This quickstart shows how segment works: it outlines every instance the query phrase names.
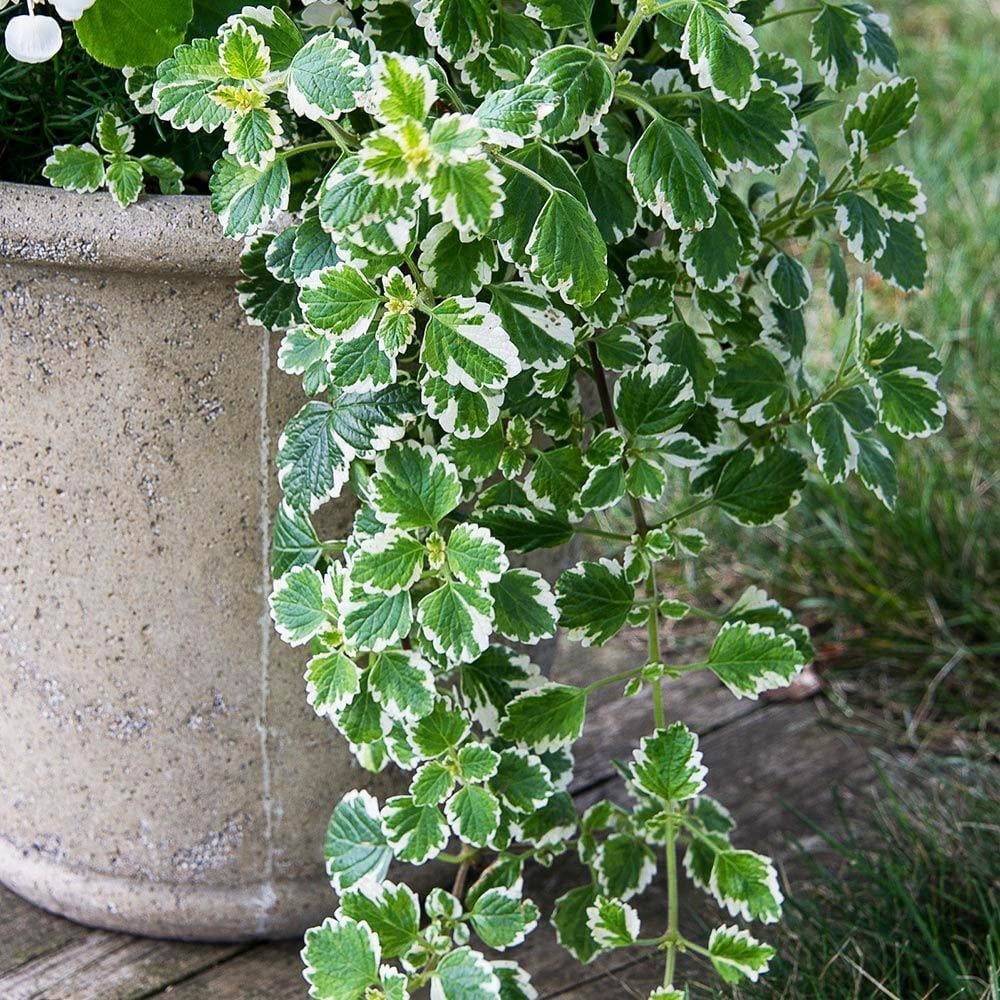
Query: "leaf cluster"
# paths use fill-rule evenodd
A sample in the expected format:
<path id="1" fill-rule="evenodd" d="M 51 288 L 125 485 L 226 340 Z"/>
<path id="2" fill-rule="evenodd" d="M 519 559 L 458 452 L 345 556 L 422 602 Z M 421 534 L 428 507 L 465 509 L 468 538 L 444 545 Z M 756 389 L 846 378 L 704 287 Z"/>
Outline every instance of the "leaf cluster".
<path id="1" fill-rule="evenodd" d="M 663 718 L 662 684 L 683 671 L 709 670 L 738 698 L 786 685 L 813 655 L 806 630 L 756 587 L 720 615 L 658 593 L 659 565 L 698 556 L 709 541 L 690 522 L 709 506 L 746 526 L 772 523 L 796 502 L 810 466 L 832 484 L 853 474 L 889 508 L 896 499 L 895 467 L 879 433 L 922 438 L 944 420 L 935 352 L 917 332 L 865 322 L 860 282 L 852 307 L 844 251 L 904 290 L 923 282 L 922 189 L 907 169 L 875 160 L 910 126 L 917 105 L 914 81 L 900 77 L 885 21 L 864 3 L 811 7 L 812 65 L 761 48 L 754 29 L 767 19 L 767 2 L 546 0 L 525 5 L 474 0 L 388 0 L 340 7 L 329 26 L 262 5 L 232 15 L 213 37 L 187 40 L 133 89 L 158 117 L 178 129 L 222 134 L 227 147 L 211 178 L 212 203 L 227 236 L 247 240 L 240 299 L 251 322 L 285 332 L 277 361 L 312 397 L 288 423 L 277 448 L 282 501 L 275 529 L 271 610 L 280 637 L 308 649 L 308 702 L 337 728 L 366 769 L 401 768 L 407 790 L 380 803 L 365 790 L 350 791 L 335 809 L 327 836 L 327 867 L 341 907 L 306 939 L 306 975 L 316 998 L 404 997 L 427 984 L 438 998 L 533 997 L 525 973 L 476 949 L 513 947 L 536 925 L 539 910 L 521 894 L 523 866 L 575 850 L 589 878 L 557 902 L 553 918 L 561 943 L 582 961 L 636 943 L 665 953 L 664 998 L 682 997 L 673 971 L 680 950 L 705 958 L 727 982 L 762 974 L 774 951 L 738 924 L 721 923 L 702 944 L 684 935 L 677 916 L 678 866 L 734 919 L 774 923 L 783 902 L 771 861 L 732 843 L 733 818 L 707 795 L 696 734 Z M 654 727 L 622 771 L 633 805 L 599 803 L 579 817 L 567 790 L 591 694 L 606 685 L 653 689 Z M 569 640 L 595 646 L 640 623 L 650 634 L 647 662 L 583 688 L 547 680 L 524 651 L 564 628 Z M 829 300 L 842 316 L 852 309 L 854 336 L 836 368 L 817 381 L 803 369 L 814 290 L 806 244 L 824 256 Z M 511 554 L 562 546 L 581 533 L 616 540 L 621 556 L 571 565 L 553 583 L 513 562 Z M 829 177 L 810 136 L 809 119 L 867 72 L 884 77 L 843 109 L 843 159 Z M 667 665 L 659 653 L 660 622 L 692 613 L 717 621 L 718 631 L 703 662 Z M 419 865 L 436 858 L 458 866 L 454 893 L 434 892 L 424 902 L 385 877 L 393 860 Z M 111 172 L 95 149 L 55 152 L 48 176 L 78 190 Z M 666 926 L 644 937 L 632 900 L 663 866 L 670 903 Z M 312 514 L 349 488 L 359 506 L 348 538 L 319 538 Z M 631 510 L 635 533 L 609 531 L 605 511 Z M 110 159 L 129 155 L 119 131 L 108 125 Z M 653 523 L 664 496 L 688 500 Z"/>

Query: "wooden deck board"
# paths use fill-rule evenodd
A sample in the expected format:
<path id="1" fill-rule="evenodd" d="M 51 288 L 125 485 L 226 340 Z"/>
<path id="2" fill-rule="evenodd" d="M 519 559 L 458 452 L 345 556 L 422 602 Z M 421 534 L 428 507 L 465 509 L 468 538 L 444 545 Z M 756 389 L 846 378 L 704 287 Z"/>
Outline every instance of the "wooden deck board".
<path id="1" fill-rule="evenodd" d="M 277 1000 L 306 996 L 296 942 L 243 946 L 205 945 L 150 940 L 89 930 L 35 908 L 0 887 L 0 996 L 5 1000 L 130 1000 L 158 996 L 189 1000 Z M 736 844 L 772 853 L 780 862 L 788 860 L 787 841 L 808 831 L 791 809 L 822 823 L 832 816 L 832 785 L 866 785 L 870 772 L 864 749 L 850 738 L 821 723 L 812 704 L 765 704 L 734 699 L 708 674 L 692 674 L 667 685 L 667 711 L 700 732 L 711 792 L 731 808 L 738 821 Z M 544 923 L 517 952 L 542 996 L 584 1000 L 647 995 L 660 973 L 660 962 L 637 950 L 612 953 L 581 969 L 556 943 L 553 930 Z M 601 690 L 593 696 L 584 739 L 578 744 L 575 795 L 582 806 L 606 796 L 621 799 L 624 789 L 607 762 L 611 757 L 627 757 L 638 738 L 650 729 L 651 709 L 648 691 L 633 699 L 620 699 L 617 691 Z M 614 646 L 600 650 L 567 650 L 553 674 L 561 681 L 584 683 L 642 660 L 645 645 L 638 638 L 626 635 Z M 547 915 L 555 897 L 583 881 L 584 871 L 574 857 L 566 857 L 548 869 L 532 869 L 526 889 Z M 664 891 L 655 885 L 637 903 L 650 933 L 659 930 L 665 908 Z M 711 907 L 695 889 L 685 890 L 684 919 L 697 921 L 700 912 L 710 919 Z"/>

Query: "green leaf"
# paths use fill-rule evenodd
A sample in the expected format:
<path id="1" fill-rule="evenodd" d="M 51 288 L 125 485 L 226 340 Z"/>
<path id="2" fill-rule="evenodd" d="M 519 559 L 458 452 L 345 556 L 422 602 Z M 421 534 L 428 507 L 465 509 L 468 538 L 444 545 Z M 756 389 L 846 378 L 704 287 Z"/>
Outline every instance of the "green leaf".
<path id="1" fill-rule="evenodd" d="M 599 896 L 587 910 L 587 924 L 596 943 L 603 949 L 626 947 L 638 940 L 640 925 L 638 914 L 634 908 L 618 899 Z"/>
<path id="2" fill-rule="evenodd" d="M 311 38 L 292 58 L 287 75 L 287 94 L 289 106 L 295 114 L 317 121 L 338 118 L 341 114 L 353 110 L 365 85 L 366 74 L 357 55 L 351 49 L 345 39 L 339 38 L 330 31 Z"/>
<path id="3" fill-rule="evenodd" d="M 720 367 L 713 391 L 713 398 L 719 406 L 720 416 L 760 426 L 768 424 L 782 415 L 791 397 L 785 366 L 764 346 L 752 345 L 726 354 Z"/>
<path id="4" fill-rule="evenodd" d="M 345 642 L 359 651 L 378 652 L 402 640 L 409 632 L 412 625 L 412 606 L 409 594 L 405 591 L 394 595 L 377 594 L 369 595 L 360 590 L 351 590 L 343 607 L 343 629 Z"/>
<path id="5" fill-rule="evenodd" d="M 576 172 L 586 194 L 587 200 L 602 237 L 608 245 L 617 244 L 634 233 L 638 223 L 638 209 L 624 163 L 620 160 L 593 151 Z"/>
<path id="6" fill-rule="evenodd" d="M 501 724 L 499 732 L 502 738 L 540 753 L 571 746 L 582 733 L 586 713 L 587 695 L 585 689 L 550 682 L 519 694 L 507 707 L 506 717 Z"/>
<path id="7" fill-rule="evenodd" d="M 658 118 L 650 123 L 632 150 L 627 163 L 628 177 L 640 202 L 664 220 L 671 229 L 696 230 L 712 224 L 715 219 L 719 190 L 715 177 L 698 146 L 684 128 L 673 122 Z"/>
<path id="8" fill-rule="evenodd" d="M 410 727 L 410 734 L 416 748 L 424 757 L 431 758 L 438 757 L 458 747 L 469 733 L 471 726 L 469 722 L 463 715 L 451 708 L 448 702 L 442 699 L 435 704 L 433 711 Z"/>
<path id="9" fill-rule="evenodd" d="M 503 176 L 499 169 L 482 155 L 465 161 L 439 164 L 428 186 L 428 196 L 431 210 L 440 214 L 444 221 L 453 225 L 464 238 L 485 234 L 495 219 L 502 215 L 504 201 Z"/>
<path id="10" fill-rule="evenodd" d="M 618 633 L 624 625 L 633 606 L 634 586 L 625 579 L 621 565 L 606 559 L 596 562 L 583 562 L 562 573 L 556 585 L 556 592 L 561 624 L 569 629 L 568 638 L 585 646 L 602 645 Z"/>
<path id="11" fill-rule="evenodd" d="M 848 272 L 839 245 L 835 243 L 829 243 L 828 251 L 827 290 L 834 305 L 840 315 L 845 316 L 848 294 Z"/>
<path id="12" fill-rule="evenodd" d="M 590 211 L 572 195 L 560 189 L 552 189 L 536 221 L 525 250 L 529 257 L 530 271 L 551 291 L 556 292 L 568 302 L 586 307 L 595 302 L 608 285 L 605 243 Z"/>
<path id="13" fill-rule="evenodd" d="M 693 384 L 688 372 L 682 365 L 667 363 L 650 364 L 626 373 L 616 382 L 614 393 L 615 410 L 622 426 L 634 437 L 660 435 L 684 422 L 695 410 Z"/>
<path id="14" fill-rule="evenodd" d="M 394 52 L 383 52 L 373 68 L 372 91 L 365 103 L 378 120 L 387 123 L 398 123 L 409 117 L 423 123 L 437 97 L 437 84 L 424 61 Z"/>
<path id="15" fill-rule="evenodd" d="M 445 811 L 449 823 L 455 834 L 465 842 L 477 847 L 485 847 L 498 828 L 500 817 L 500 807 L 495 795 L 488 789 L 480 785 L 470 784 L 460 789 L 447 803 Z"/>
<path id="16" fill-rule="evenodd" d="M 865 343 L 861 363 L 861 369 L 874 394 L 879 421 L 890 430 L 904 438 L 925 437 L 941 429 L 947 409 L 937 384 L 942 367 L 931 345 L 920 335 L 895 325 L 883 324 L 876 328 Z"/>
<path id="17" fill-rule="evenodd" d="M 307 701 L 319 715 L 327 715 L 334 718 L 351 702 L 360 689 L 360 677 L 358 668 L 352 660 L 339 650 L 316 655 L 309 660 L 305 676 L 307 683 Z"/>
<path id="18" fill-rule="evenodd" d="M 681 322 L 674 322 L 658 330 L 650 345 L 649 356 L 653 364 L 669 363 L 679 365 L 686 369 L 691 377 L 695 402 L 701 406 L 706 402 L 712 390 L 716 373 L 716 364 L 709 356 L 703 340 L 691 327 Z"/>
<path id="19" fill-rule="evenodd" d="M 469 523 L 456 525 L 448 538 L 445 553 L 447 564 L 454 576 L 480 590 L 500 580 L 508 566 L 508 560 L 504 552 L 504 547 L 482 526 Z"/>
<path id="20" fill-rule="evenodd" d="M 547 581 L 539 573 L 526 569 L 521 568 L 505 571 L 499 579 L 491 584 L 490 592 L 494 602 L 494 628 L 503 636 L 514 641 L 530 645 L 554 636 L 557 628 L 557 617 L 555 597 Z"/>
<path id="21" fill-rule="evenodd" d="M 612 834 L 600 846 L 594 859 L 592 867 L 603 892 L 611 897 L 626 900 L 644 891 L 651 882 L 656 872 L 656 859 L 651 849 L 640 840 L 629 834 Z"/>
<path id="22" fill-rule="evenodd" d="M 455 777 L 445 765 L 435 761 L 429 761 L 420 767 L 417 771 L 410 787 L 410 791 L 414 804 L 419 806 L 440 805 L 450 795 L 455 783 Z"/>
<path id="23" fill-rule="evenodd" d="M 474 114 L 478 123 L 485 131 L 489 142 L 503 146 L 522 147 L 525 141 L 537 137 L 541 130 L 541 122 L 556 108 L 557 96 L 546 84 L 525 83 L 488 93 Z"/>
<path id="24" fill-rule="evenodd" d="M 546 86 L 558 96 L 559 104 L 542 122 L 543 136 L 551 142 L 560 142 L 581 137 L 597 124 L 610 107 L 614 89 L 614 81 L 606 60 L 599 54 L 581 46 L 563 45 L 549 50 L 537 57 L 526 82 Z"/>
<path id="25" fill-rule="evenodd" d="M 219 62 L 225 76 L 241 81 L 256 81 L 264 77 L 270 71 L 270 54 L 260 34 L 251 25 L 236 19 L 221 35 L 219 46 Z"/>
<path id="26" fill-rule="evenodd" d="M 761 525 L 769 523 L 796 503 L 799 491 L 804 485 L 805 461 L 798 452 L 779 446 L 772 446 L 757 454 L 746 448 L 737 452 L 724 453 L 716 460 L 721 467 L 711 470 L 719 473 L 712 491 L 713 503 L 739 523 L 746 525 Z M 692 481 L 692 487 L 699 492 L 702 485 L 710 485 L 710 472 Z"/>
<path id="27" fill-rule="evenodd" d="M 572 889 L 558 898 L 551 919 L 556 931 L 558 943 L 579 961 L 586 964 L 593 960 L 600 951 L 600 947 L 594 939 L 588 924 L 588 911 L 596 902 L 598 895 L 597 887 L 593 883 Z"/>
<path id="28" fill-rule="evenodd" d="M 437 49 L 446 61 L 459 67 L 488 46 L 492 36 L 493 13 L 487 0 L 415 0 L 416 22 L 423 28 L 428 44 Z"/>
<path id="29" fill-rule="evenodd" d="M 291 646 L 301 645 L 328 626 L 328 619 L 327 594 L 323 579 L 317 571 L 310 566 L 300 566 L 291 570 L 275 582 L 269 601 L 272 618 L 279 636 Z"/>
<path id="30" fill-rule="evenodd" d="M 590 19 L 594 0 L 534 0 L 525 7 L 528 15 L 538 20 L 547 29 L 558 29 L 575 26 L 584 23 Z"/>
<path id="31" fill-rule="evenodd" d="M 448 828 L 444 817 L 436 806 L 416 806 L 410 796 L 395 796 L 387 800 L 382 812 L 382 829 L 397 859 L 419 866 L 443 850 L 448 840 Z"/>
<path id="32" fill-rule="evenodd" d="M 871 179 L 871 191 L 873 198 L 879 209 L 887 218 L 896 221 L 908 221 L 913 222 L 926 211 L 926 200 L 920 183 L 907 168 L 897 165 L 880 172 Z"/>
<path id="33" fill-rule="evenodd" d="M 296 566 L 314 566 L 323 553 L 324 549 L 307 516 L 296 513 L 290 506 L 283 502 L 279 505 L 272 531 L 271 556 L 271 575 L 276 578 L 283 576 L 287 571 Z"/>
<path id="34" fill-rule="evenodd" d="M 468 662 L 479 656 L 487 647 L 492 631 L 493 608 L 491 595 L 467 584 L 453 580 L 449 580 L 421 599 L 417 609 L 417 619 L 426 637 L 437 652 L 455 663 Z"/>
<path id="35" fill-rule="evenodd" d="M 377 936 L 384 958 L 395 958 L 405 954 L 417 941 L 420 930 L 420 917 L 419 902 L 415 893 L 407 885 L 397 885 L 391 882 L 384 882 L 377 885 L 367 885 L 342 894 L 340 900 L 340 911 L 349 918 L 365 923 Z"/>
<path id="36" fill-rule="evenodd" d="M 317 272 L 304 282 L 299 298 L 306 320 L 317 329 L 338 333 L 347 341 L 367 332 L 376 313 L 385 299 L 364 275 L 354 268 L 341 263 L 330 268 Z"/>
<path id="37" fill-rule="evenodd" d="M 105 183 L 105 166 L 103 157 L 91 143 L 85 143 L 80 146 L 70 144 L 56 145 L 43 166 L 42 174 L 56 187 L 75 192 L 88 193 L 96 191 Z"/>
<path id="38" fill-rule="evenodd" d="M 532 504 L 541 510 L 558 513 L 578 508 L 577 497 L 587 478 L 587 471 L 582 461 L 579 448 L 573 444 L 560 448 L 551 448 L 537 454 L 534 464 L 524 484 L 525 493 Z"/>
<path id="39" fill-rule="evenodd" d="M 873 435 L 863 435 L 858 438 L 858 460 L 857 469 L 858 475 L 865 487 L 873 493 L 888 510 L 894 511 L 898 495 L 898 483 L 893 456 L 883 442 Z"/>
<path id="40" fill-rule="evenodd" d="M 479 953 L 466 946 L 452 951 L 439 961 L 434 970 L 431 982 L 431 994 L 434 1000 L 486 1000 L 500 996 L 500 981 L 489 962 Z M 464 4 L 468 0 L 451 0 L 451 2 Z"/>
<path id="41" fill-rule="evenodd" d="M 214 101 L 211 96 L 224 75 L 219 64 L 219 44 L 217 39 L 196 39 L 189 44 L 181 45 L 157 67 L 153 93 L 157 116 L 175 127 L 212 132 L 230 117 L 231 111 Z"/>
<path id="42" fill-rule="evenodd" d="M 144 0 L 96 0 L 73 24 L 82 46 L 96 61 L 119 69 L 127 65 L 136 66 L 154 65 L 169 57 L 184 38 L 187 27 L 193 16 L 192 0 L 160 0 L 153 8 Z"/>
<path id="43" fill-rule="evenodd" d="M 633 762 L 629 767 L 630 778 L 639 791 L 668 804 L 681 802 L 696 797 L 705 786 L 704 779 L 708 771 L 701 763 L 702 755 L 698 748 L 698 737 L 682 723 L 677 722 L 664 729 L 658 729 L 653 735 L 643 738 L 633 754 Z"/>
<path id="44" fill-rule="evenodd" d="M 827 85 L 836 91 L 856 84 L 860 71 L 861 58 L 864 52 L 864 28 L 856 12 L 847 6 L 824 2 L 818 15 L 813 20 L 810 34 L 811 54 Z"/>
<path id="45" fill-rule="evenodd" d="M 516 349 L 494 313 L 483 303 L 468 297 L 460 296 L 445 299 L 429 310 L 420 353 L 421 362 L 450 385 L 460 385 L 473 392 L 502 389 L 520 369 Z"/>
<path id="46" fill-rule="evenodd" d="M 860 386 L 839 391 L 830 400 L 812 408 L 807 419 L 807 429 L 816 455 L 820 471 L 831 484 L 842 482 L 857 466 L 859 452 L 857 437 L 858 433 L 868 430 L 875 424 L 875 414 Z"/>
<path id="47" fill-rule="evenodd" d="M 463 240 L 458 230 L 453 226 L 446 223 L 438 223 L 429 231 L 420 244 L 420 258 L 419 263 L 425 283 L 440 297 L 468 294 L 475 295 L 489 282 L 498 263 L 496 248 L 490 239 Z"/>
<path id="48" fill-rule="evenodd" d="M 812 284 L 809 273 L 799 260 L 785 253 L 779 253 L 772 257 L 764 272 L 764 276 L 771 291 L 779 302 L 787 309 L 799 309 L 808 301 L 812 290 Z"/>
<path id="49" fill-rule="evenodd" d="M 461 780 L 469 782 L 484 782 L 495 774 L 499 764 L 500 756 L 484 744 L 478 743 L 470 743 L 462 747 L 458 754 L 457 760 L 459 776 Z"/>
<path id="50" fill-rule="evenodd" d="M 345 916 L 329 917 L 319 926 L 306 931 L 302 957 L 305 967 L 303 973 L 310 986 L 310 996 L 324 1000 L 361 1000 L 369 986 L 378 983 L 381 954 L 379 938 L 368 925 Z"/>
<path id="51" fill-rule="evenodd" d="M 238 22 L 245 23 L 254 29 L 262 38 L 269 52 L 272 72 L 281 73 L 287 70 L 294 55 L 302 45 L 302 37 L 295 23 L 287 13 L 278 6 L 245 6 L 236 17 L 230 17 L 223 29 Z"/>
<path id="52" fill-rule="evenodd" d="M 564 515 L 550 513 L 526 506 L 499 504 L 477 513 L 476 520 L 488 528 L 494 536 L 500 539 L 508 550 L 527 552 L 542 548 L 557 547 L 566 543 L 573 537 L 573 529 Z"/>
<path id="53" fill-rule="evenodd" d="M 241 165 L 230 153 L 224 153 L 215 165 L 209 185 L 212 209 L 218 215 L 225 237 L 238 238 L 253 235 L 268 226 L 277 214 L 287 208 L 290 191 L 290 177 L 285 159 L 277 158 L 264 169 Z"/>
<path id="54" fill-rule="evenodd" d="M 710 88 L 715 100 L 728 102 L 741 109 L 747 104 L 751 94 L 759 85 L 756 73 L 758 47 L 751 28 L 742 15 L 721 4 L 696 0 L 691 5 L 683 33 L 680 53 L 703 88 Z"/>
<path id="55" fill-rule="evenodd" d="M 490 786 L 507 808 L 520 813 L 531 813 L 545 805 L 555 790 L 548 771 L 537 756 L 518 748 L 510 748 L 502 751 L 497 771 L 490 781 Z"/>
<path id="56" fill-rule="evenodd" d="M 843 134 L 849 146 L 854 149 L 859 141 L 864 143 L 861 148 L 866 155 L 873 154 L 891 145 L 907 131 L 916 113 L 918 103 L 916 79 L 912 78 L 898 78 L 879 82 L 872 90 L 863 94 L 848 108 L 843 121 Z"/>
<path id="57" fill-rule="evenodd" d="M 400 382 L 393 386 L 374 392 L 342 395 L 331 404 L 315 401 L 308 402 L 287 425 L 279 441 L 277 458 L 279 483 L 290 506 L 297 511 L 314 511 L 329 498 L 339 496 L 348 476 L 350 462 L 357 458 L 369 461 L 402 436 L 408 423 L 416 417 L 418 410 L 418 395 L 412 383 Z"/>
<path id="58" fill-rule="evenodd" d="M 263 107 L 251 107 L 236 112 L 225 124 L 224 134 L 230 151 L 241 165 L 262 169 L 274 160 L 278 147 L 284 144 L 285 138 L 280 118 L 274 109 Z"/>
<path id="59" fill-rule="evenodd" d="M 836 225 L 847 241 L 848 249 L 858 260 L 865 261 L 877 258 L 883 254 L 888 236 L 889 224 L 877 207 L 868 200 L 853 192 L 847 191 L 836 198 Z"/>
<path id="60" fill-rule="evenodd" d="M 351 557 L 349 571 L 352 584 L 361 586 L 365 592 L 391 594 L 410 589 L 422 574 L 426 547 L 419 540 L 404 532 L 394 529 L 388 529 L 362 539 Z"/>
<path id="61" fill-rule="evenodd" d="M 268 233 L 263 233 L 249 240 L 240 261 L 244 279 L 237 284 L 240 304 L 252 324 L 262 326 L 269 330 L 284 329 L 302 321 L 301 312 L 298 305 L 297 296 L 298 289 L 294 282 L 277 278 L 267 264 L 268 258 L 279 239 Z M 324 341 L 319 349 L 325 354 L 328 344 Z M 299 346 L 305 346 L 299 338 Z M 301 366 L 301 372 L 305 372 L 305 366 Z"/>
<path id="62" fill-rule="evenodd" d="M 520 692 L 538 685 L 541 681 L 538 667 L 526 656 L 499 645 L 492 645 L 475 660 L 461 665 L 460 686 L 462 701 L 474 720 L 490 733 L 496 730 L 501 715 L 506 712 L 507 705 Z"/>
<path id="63" fill-rule="evenodd" d="M 549 189 L 534 178 L 509 166 L 503 166 L 506 204 L 518 206 L 518 210 L 506 212 L 497 220 L 491 232 L 496 241 L 499 252 L 505 260 L 527 267 L 530 259 L 525 249 L 532 235 L 535 223 L 547 200 Z M 583 203 L 585 196 L 573 170 L 564 158 L 546 144 L 534 142 L 521 149 L 511 151 L 506 158 L 540 176 L 551 185 L 568 192 Z"/>
<path id="64" fill-rule="evenodd" d="M 927 269 L 927 251 L 923 230 L 916 223 L 891 219 L 886 222 L 887 231 L 884 249 L 874 262 L 875 271 L 893 286 L 903 291 L 910 291 L 923 288 Z"/>
<path id="65" fill-rule="evenodd" d="M 790 636 L 778 633 L 773 628 L 743 621 L 724 623 L 712 645 L 706 664 L 737 698 L 746 697 L 755 699 L 761 692 L 787 686 L 804 665 L 804 657 Z"/>
<path id="66" fill-rule="evenodd" d="M 431 527 L 436 528 L 441 520 L 457 506 L 461 498 L 461 483 L 456 469 L 446 456 L 427 445 L 407 441 L 391 447 L 379 458 L 375 473 L 370 482 L 371 499 L 377 519 L 390 527 L 401 529 Z"/>
<path id="67" fill-rule="evenodd" d="M 539 914 L 538 909 L 530 900 L 521 901 L 506 888 L 490 888 L 477 898 L 469 913 L 469 922 L 484 944 L 491 948 L 501 950 L 521 944 L 537 924 Z"/>
<path id="68" fill-rule="evenodd" d="M 102 149 L 109 154 L 124 154 L 130 152 L 134 146 L 135 137 L 134 130 L 131 126 L 125 125 L 116 115 L 109 111 L 105 111 L 98 120 L 97 129 L 97 138 Z"/>
<path id="69" fill-rule="evenodd" d="M 680 239 L 679 257 L 684 263 L 688 274 L 695 282 L 697 286 L 710 292 L 720 292 L 733 285 L 741 270 L 744 251 L 739 231 L 732 217 L 725 207 L 718 205 L 715 220 L 711 225 L 700 230 L 683 232 Z"/>
<path id="70" fill-rule="evenodd" d="M 780 919 L 783 897 L 778 884 L 777 872 L 768 858 L 748 850 L 727 850 L 717 853 L 711 873 L 710 890 L 720 904 L 733 916 L 739 915 L 745 920 L 759 920 L 765 923 L 772 923 Z"/>
<path id="71" fill-rule="evenodd" d="M 395 719 L 412 720 L 426 715 L 432 710 L 435 694 L 434 679 L 431 665 L 414 650 L 385 650 L 378 654 L 369 670 L 368 681 L 372 696 L 381 707 Z"/>
<path id="72" fill-rule="evenodd" d="M 765 81 L 759 90 L 753 92 L 743 111 L 738 111 L 730 104 L 719 104 L 709 101 L 701 102 L 701 138 L 706 147 L 719 153 L 729 170 L 778 171 L 790 160 L 798 145 L 797 123 L 787 98 L 769 81 Z"/>
<path id="73" fill-rule="evenodd" d="M 540 373 L 561 370 L 568 364 L 575 351 L 574 324 L 565 312 L 554 307 L 540 290 L 524 282 L 509 281 L 491 286 L 491 309 L 512 341 L 522 366 Z"/>
<path id="74" fill-rule="evenodd" d="M 757 941 L 745 930 L 732 926 L 723 926 L 712 931 L 709 942 L 709 956 L 713 966 L 722 978 L 729 983 L 737 983 L 745 978 L 752 982 L 756 982 L 759 976 L 767 972 L 770 959 L 774 957 L 776 951 L 769 946 Z"/>
<path id="75" fill-rule="evenodd" d="M 328 874 L 336 891 L 340 892 L 359 884 L 380 884 L 388 871 L 392 853 L 381 827 L 378 804 L 375 798 L 366 791 L 353 790 L 345 794 L 333 812 L 326 831 L 324 850 Z"/>

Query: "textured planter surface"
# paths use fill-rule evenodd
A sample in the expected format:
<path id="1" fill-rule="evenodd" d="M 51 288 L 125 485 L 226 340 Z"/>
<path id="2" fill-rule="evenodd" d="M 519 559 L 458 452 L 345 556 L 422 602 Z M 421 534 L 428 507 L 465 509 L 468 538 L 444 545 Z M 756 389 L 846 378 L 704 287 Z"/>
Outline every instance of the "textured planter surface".
<path id="1" fill-rule="evenodd" d="M 36 903 L 87 923 L 145 934 L 213 939 L 295 935 L 331 910 L 334 900 L 320 867 L 323 830 L 333 803 L 347 788 L 368 787 L 381 797 L 393 787 L 391 775 L 372 776 L 355 765 L 339 736 L 305 705 L 302 650 L 288 650 L 272 633 L 266 609 L 270 517 L 277 500 L 273 457 L 279 429 L 302 402 L 296 382 L 273 367 L 278 338 L 245 324 L 232 289 L 240 248 L 221 239 L 204 197 L 147 198 L 123 213 L 104 195 L 81 196 L 39 188 L 0 184 L 0 763 L 0 880 Z M 351 509 L 334 504 L 325 531 L 343 533 Z"/>

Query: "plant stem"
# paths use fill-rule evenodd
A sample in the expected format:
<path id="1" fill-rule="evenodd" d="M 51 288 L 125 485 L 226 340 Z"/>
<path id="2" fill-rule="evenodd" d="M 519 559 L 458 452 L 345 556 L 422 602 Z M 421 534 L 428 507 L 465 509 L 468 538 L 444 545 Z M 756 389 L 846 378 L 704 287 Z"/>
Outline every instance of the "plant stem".
<path id="1" fill-rule="evenodd" d="M 641 673 L 643 667 L 638 667 L 623 671 L 610 676 L 593 682 L 583 689 L 587 695 L 599 689 L 632 679 Z"/>
<path id="2" fill-rule="evenodd" d="M 463 897 L 467 877 L 470 867 L 470 860 L 467 858 L 460 863 L 453 885 L 452 895 L 459 899 Z"/>
<path id="3" fill-rule="evenodd" d="M 679 910 L 675 818 L 671 816 L 667 828 L 666 856 L 668 900 L 668 923 L 666 935 L 666 960 L 664 976 L 664 987 L 672 988 L 675 969 L 679 923 Z"/>
<path id="4" fill-rule="evenodd" d="M 336 140 L 321 140 L 280 151 L 276 156 L 286 159 L 298 154 L 311 151 L 334 148 L 343 148 L 342 144 Z"/>
<path id="5" fill-rule="evenodd" d="M 545 178 L 536 172 L 499 152 L 494 152 L 493 155 L 495 159 L 512 169 L 530 178 L 547 190 L 550 194 L 554 194 L 558 189 Z"/>
<path id="6" fill-rule="evenodd" d="M 769 23 L 775 22 L 786 18 L 805 14 L 818 12 L 822 10 L 822 6 L 816 5 L 777 13 L 764 18 L 757 23 L 756 27 L 760 27 Z"/>
<path id="7" fill-rule="evenodd" d="M 650 663 L 659 663 L 661 656 L 658 622 L 659 617 L 657 585 L 655 570 L 651 567 L 647 581 L 647 587 L 648 595 L 652 600 L 648 613 L 647 625 L 648 639 L 648 657 Z M 654 721 L 657 729 L 665 728 L 665 720 L 662 685 L 662 678 L 657 677 L 652 683 L 653 693 Z"/>

